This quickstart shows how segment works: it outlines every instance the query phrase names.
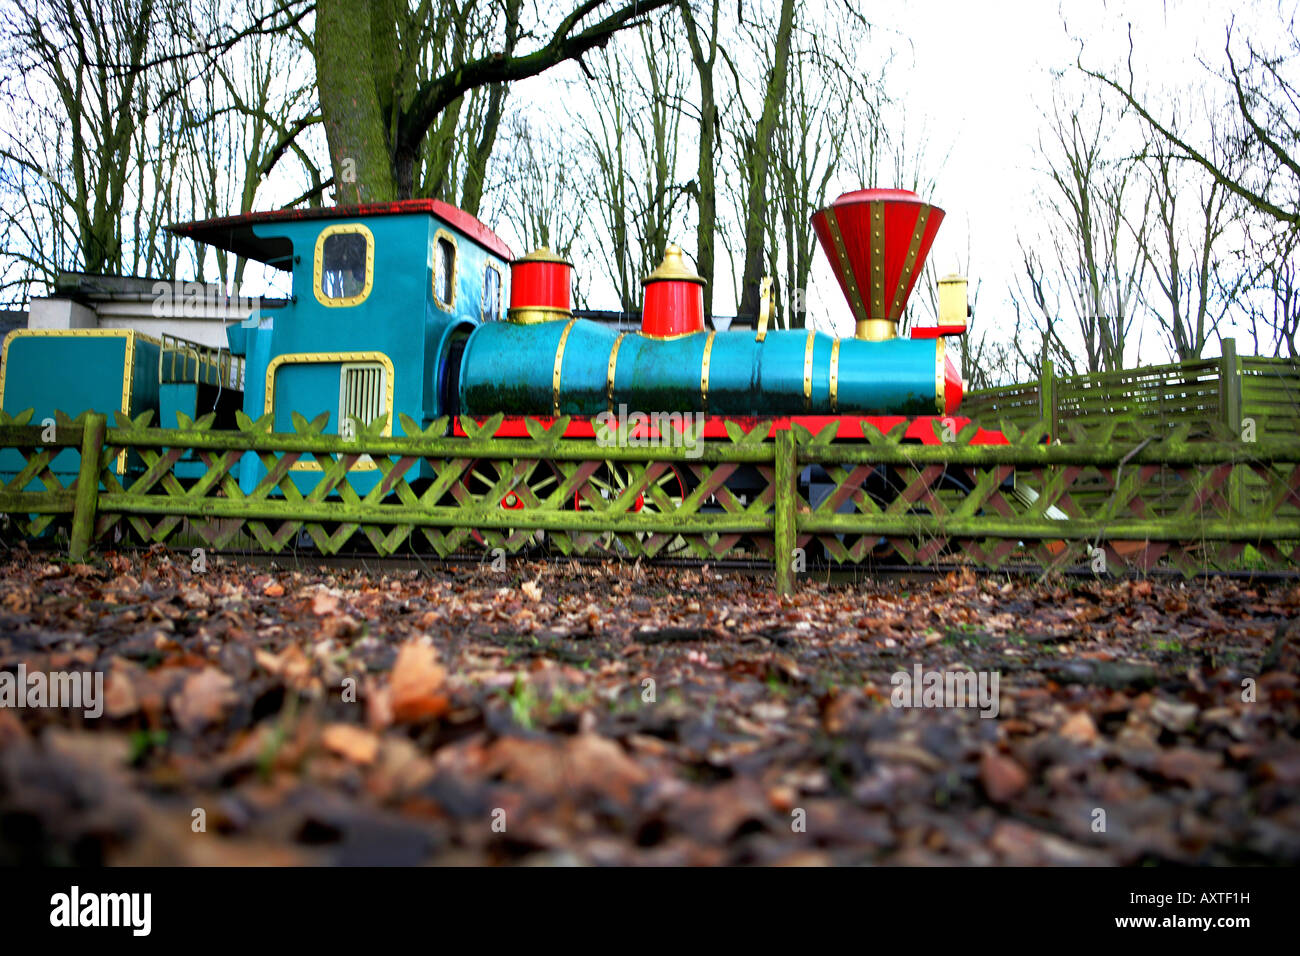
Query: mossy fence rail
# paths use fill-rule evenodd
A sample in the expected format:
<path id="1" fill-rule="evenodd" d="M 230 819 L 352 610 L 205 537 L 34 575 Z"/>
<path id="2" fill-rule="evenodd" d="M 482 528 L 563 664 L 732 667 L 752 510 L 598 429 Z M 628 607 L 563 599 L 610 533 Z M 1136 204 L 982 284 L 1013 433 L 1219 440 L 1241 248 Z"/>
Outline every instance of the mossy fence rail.
<path id="1" fill-rule="evenodd" d="M 740 556 L 771 561 L 778 589 L 791 590 L 810 557 L 858 563 L 883 556 L 917 565 L 956 563 L 991 568 L 1017 564 L 1052 570 L 1082 564 L 1111 573 L 1169 565 L 1187 574 L 1240 567 L 1295 569 L 1300 565 L 1300 438 L 1265 437 L 1249 443 L 1228 432 L 1204 441 L 1190 441 L 1188 424 L 1120 441 L 1115 435 L 1133 423 L 1113 417 L 1085 431 L 1073 422 L 1069 442 L 1048 445 L 1042 423 L 1023 429 L 1005 422 L 1009 445 L 971 445 L 974 425 L 936 446 L 904 443 L 901 428 L 885 435 L 865 424 L 861 442 L 830 441 L 831 432 L 729 428 L 730 440 L 642 447 L 624 439 L 561 439 L 567 420 L 529 421 L 529 439 L 492 439 L 500 419 L 461 422 L 468 437 L 446 437 L 446 419 L 424 428 L 403 416 L 404 437 L 383 437 L 376 422 L 350 440 L 322 433 L 327 421 L 295 418 L 296 433 L 272 433 L 270 417 L 255 422 L 241 415 L 239 431 L 214 431 L 206 418 L 166 430 L 118 414 L 114 428 L 101 415 L 86 413 L 74 420 L 60 414 L 52 429 L 0 414 L 0 449 L 22 465 L 0 485 L 0 508 L 13 535 L 48 536 L 65 524 L 72 558 L 126 543 L 201 543 L 220 550 L 241 535 L 271 553 L 309 541 L 323 555 L 359 545 L 378 554 L 543 549 L 560 555 L 598 553 L 617 559 L 685 554 L 712 560 Z M 244 456 L 257 456 L 267 473 L 247 494 L 231 472 Z M 320 479 L 305 492 L 293 481 L 300 461 Z M 80 457 L 75 471 L 50 469 L 59 454 Z M 814 486 L 799 481 L 815 467 Z"/>
<path id="2" fill-rule="evenodd" d="M 1069 438 L 1068 424 L 1076 423 L 1088 426 L 1120 414 L 1130 421 L 1132 433 L 1158 433 L 1186 424 L 1192 439 L 1211 436 L 1217 429 L 1260 438 L 1294 438 L 1300 435 L 1300 360 L 1239 355 L 1233 338 L 1223 340 L 1222 357 L 1084 375 L 1057 376 L 1052 361 L 1044 362 L 1038 381 L 970 392 L 962 403 L 962 413 L 982 422 L 1010 421 L 1022 428 L 1041 423 L 1054 436 Z M 1115 437 L 1127 437 L 1123 428 Z"/>

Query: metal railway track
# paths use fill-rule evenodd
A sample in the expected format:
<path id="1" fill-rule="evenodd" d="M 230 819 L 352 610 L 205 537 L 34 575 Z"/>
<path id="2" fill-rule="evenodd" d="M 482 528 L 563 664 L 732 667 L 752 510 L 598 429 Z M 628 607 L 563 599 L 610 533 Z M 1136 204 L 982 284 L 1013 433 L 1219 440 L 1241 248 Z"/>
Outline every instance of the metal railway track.
<path id="1" fill-rule="evenodd" d="M 409 570 L 413 568 L 447 570 L 491 563 L 485 555 L 476 553 L 456 553 L 445 557 L 415 553 L 385 556 L 363 551 L 343 551 L 330 556 L 307 550 L 294 550 L 275 554 L 257 550 L 208 550 L 207 558 L 244 563 L 257 567 L 312 569 L 322 567 L 359 568 L 371 570 Z M 968 568 L 983 576 L 1014 578 L 1040 577 L 1044 572 L 1042 566 L 1026 564 L 991 569 L 953 563 L 919 566 L 887 563 L 831 564 L 813 562 L 801 576 L 805 580 L 819 580 L 834 584 L 851 584 L 870 579 L 931 581 Z M 771 561 L 755 559 L 658 558 L 639 562 L 647 567 L 719 571 L 756 576 L 771 576 Z M 1300 571 L 1235 569 L 1227 571 L 1199 572 L 1187 580 L 1221 579 L 1266 582 L 1300 581 Z M 585 566 L 619 565 L 631 567 L 638 562 L 634 559 L 611 559 L 598 556 L 512 556 L 508 566 L 539 562 Z M 1133 572 L 1120 576 L 1127 579 L 1186 580 L 1176 568 L 1157 568 L 1145 573 Z M 1091 579 L 1098 576 L 1085 564 L 1059 571 L 1064 578 Z M 142 547 L 122 547 L 121 551 L 143 553 L 149 549 Z M 189 550 L 183 547 L 175 552 L 188 558 Z M 51 548 L 42 550 L 60 553 L 58 548 Z"/>

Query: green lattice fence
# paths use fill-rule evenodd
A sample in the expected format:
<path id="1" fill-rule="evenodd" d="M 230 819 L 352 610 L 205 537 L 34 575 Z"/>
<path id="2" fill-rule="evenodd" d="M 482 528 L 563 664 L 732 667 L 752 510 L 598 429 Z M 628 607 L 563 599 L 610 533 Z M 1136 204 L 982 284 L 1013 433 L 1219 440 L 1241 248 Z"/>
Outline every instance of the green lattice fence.
<path id="1" fill-rule="evenodd" d="M 642 447 L 560 438 L 568 421 L 529 422 L 529 439 L 490 439 L 500 421 L 461 421 L 469 438 L 445 437 L 445 419 L 423 430 L 406 418 L 407 437 L 384 438 L 377 423 L 350 440 L 322 433 L 326 421 L 295 419 L 296 434 L 272 434 L 270 419 L 242 419 L 240 432 L 213 432 L 207 419 L 166 431 L 120 417 L 111 429 L 100 416 L 61 417 L 53 439 L 24 419 L 0 418 L 0 449 L 18 449 L 25 465 L 0 488 L 0 509 L 26 535 L 49 534 L 56 522 L 68 522 L 73 556 L 127 541 L 175 543 L 183 533 L 220 550 L 241 534 L 273 553 L 307 540 L 324 555 L 362 546 L 384 555 L 413 551 L 440 554 L 498 548 L 515 553 L 542 543 L 554 553 L 651 558 L 683 553 L 713 559 L 739 555 L 772 561 L 781 588 L 793 586 L 800 548 L 845 563 L 885 557 L 918 565 L 958 562 L 993 568 L 1017 562 L 1052 569 L 1104 559 L 1109 573 L 1167 565 L 1188 573 L 1238 567 L 1300 567 L 1300 439 L 1190 441 L 1187 425 L 1121 441 L 1133 423 L 1117 417 L 1088 430 L 1072 422 L 1068 442 L 1047 446 L 1041 424 L 1022 431 L 1008 421 L 1006 446 L 972 445 L 973 425 L 947 444 L 921 445 L 902 442 L 902 427 L 885 436 L 867 424 L 858 443 L 800 429 L 771 435 L 765 423 L 747 432 L 733 423 L 729 440 L 701 442 L 697 447 Z M 242 454 L 257 454 L 268 474 L 246 494 L 231 473 Z M 82 452 L 80 474 L 65 485 L 49 468 L 54 455 L 67 447 Z M 319 465 L 320 482 L 306 494 L 289 477 L 301 460 Z M 381 479 L 364 494 L 352 486 L 360 462 L 377 464 Z M 191 452 L 207 469 L 199 479 L 180 479 L 175 464 Z M 120 475 L 116 465 L 123 450 L 139 466 Z M 800 480 L 813 468 L 824 495 Z"/>
<path id="2" fill-rule="evenodd" d="M 996 421 L 1010 421 L 1022 429 L 1042 423 L 1055 438 L 1069 443 L 1075 433 L 1087 436 L 1118 418 L 1124 423 L 1111 432 L 1112 439 L 1129 448 L 1154 435 L 1160 437 L 1177 429 L 1186 440 L 1201 441 L 1294 439 L 1300 435 L 1300 364 L 1290 359 L 1238 355 L 1234 339 L 1224 339 L 1222 357 L 1102 373 L 1062 377 L 1055 375 L 1052 362 L 1045 362 L 1039 381 L 973 392 L 964 400 L 961 413 L 991 428 Z M 1183 499 L 1182 474 L 1164 468 L 1142 486 L 1149 511 L 1176 516 Z M 1267 499 L 1268 489 L 1256 474 L 1243 472 L 1232 476 L 1233 494 Z M 1113 491 L 1102 481 L 1091 488 L 1079 483 L 1072 496 L 1092 508 L 1103 506 Z"/>

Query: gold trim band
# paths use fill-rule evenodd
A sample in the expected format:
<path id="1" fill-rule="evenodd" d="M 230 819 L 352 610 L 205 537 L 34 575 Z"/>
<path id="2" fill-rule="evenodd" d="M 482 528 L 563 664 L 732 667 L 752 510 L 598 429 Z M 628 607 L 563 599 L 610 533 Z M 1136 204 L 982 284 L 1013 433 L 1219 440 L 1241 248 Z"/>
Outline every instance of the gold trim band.
<path id="1" fill-rule="evenodd" d="M 569 320 L 572 316 L 571 311 L 552 307 L 526 307 L 509 309 L 507 313 L 507 322 L 524 325 L 539 324 L 547 322 Z"/>
<path id="2" fill-rule="evenodd" d="M 695 335 L 703 334 L 703 329 L 666 335 L 657 335 L 638 330 L 637 334 L 644 338 L 656 341 L 674 341 L 686 338 Z"/>
<path id="3" fill-rule="evenodd" d="M 832 413 L 838 413 L 838 369 L 841 341 L 838 337 L 832 341 L 832 347 L 829 371 L 829 386 L 830 408 Z"/>
<path id="4" fill-rule="evenodd" d="M 912 281 L 920 246 L 924 236 L 930 213 L 932 207 L 927 204 L 921 207 L 909 244 L 901 272 L 894 290 L 890 305 L 890 314 L 896 314 L 901 312 L 900 297 L 904 295 L 904 291 Z"/>
<path id="5" fill-rule="evenodd" d="M 870 273 L 868 279 L 871 298 L 871 314 L 878 316 L 886 315 L 884 299 L 885 276 L 883 270 L 885 255 L 885 202 L 873 202 L 869 204 L 870 215 L 869 262 Z"/>
<path id="6" fill-rule="evenodd" d="M 808 332 L 805 349 L 803 377 L 803 392 L 805 400 L 805 412 L 811 407 L 812 384 L 813 350 L 816 332 Z"/>
<path id="7" fill-rule="evenodd" d="M 702 359 L 700 383 L 702 406 L 702 411 L 707 414 L 710 371 L 711 351 L 717 331 L 710 331 L 706 339 Z"/>
<path id="8" fill-rule="evenodd" d="M 826 221 L 829 233 L 839 261 L 840 271 L 846 287 L 850 304 L 859 321 L 866 320 L 867 311 L 848 257 L 843 237 L 833 207 L 828 207 L 826 211 Z"/>
<path id="9" fill-rule="evenodd" d="M 562 362 L 568 336 L 577 320 L 576 318 L 569 320 L 561 334 L 558 344 L 554 361 L 552 382 L 553 390 L 553 417 L 560 417 L 560 408 L 559 404 Z"/>
<path id="10" fill-rule="evenodd" d="M 946 340 L 940 337 L 936 342 L 936 397 L 937 411 L 939 415 L 944 415 L 946 410 L 945 393 L 945 362 Z"/>
<path id="11" fill-rule="evenodd" d="M 896 325 L 891 319 L 872 318 L 856 322 L 855 334 L 856 338 L 869 341 L 885 341 L 897 337 Z"/>
<path id="12" fill-rule="evenodd" d="M 614 410 L 614 391 L 618 352 L 622 342 L 628 333 L 624 332 L 618 335 L 612 347 L 608 362 L 607 371 L 606 393 L 608 410 L 612 414 Z"/>

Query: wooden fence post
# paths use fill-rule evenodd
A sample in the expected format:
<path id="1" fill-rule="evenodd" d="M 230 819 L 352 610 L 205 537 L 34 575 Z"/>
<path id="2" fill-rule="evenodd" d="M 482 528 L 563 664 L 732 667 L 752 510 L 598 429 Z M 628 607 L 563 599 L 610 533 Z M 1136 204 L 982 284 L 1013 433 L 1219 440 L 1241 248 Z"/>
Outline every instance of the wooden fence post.
<path id="1" fill-rule="evenodd" d="M 1220 384 L 1221 418 L 1229 433 L 1240 441 L 1243 431 L 1242 386 L 1240 372 L 1240 363 L 1237 352 L 1235 338 L 1223 338 L 1222 343 L 1222 354 L 1220 362 Z M 1240 515 L 1242 507 L 1242 485 L 1241 478 L 1235 467 L 1229 474 L 1227 484 L 1228 505 L 1232 513 Z"/>
<path id="2" fill-rule="evenodd" d="M 1056 431 L 1056 394 L 1054 370 L 1054 363 L 1048 359 L 1043 359 L 1039 388 L 1040 419 L 1047 427 L 1049 439 L 1054 442 L 1057 438 Z"/>
<path id="3" fill-rule="evenodd" d="M 101 455 L 106 433 L 106 415 L 90 412 L 85 421 L 80 449 L 81 458 L 74 503 L 69 556 L 74 561 L 84 560 L 92 542 L 99 488 Z"/>
<path id="4" fill-rule="evenodd" d="M 796 546 L 796 523 L 797 465 L 795 436 L 791 430 L 776 432 L 774 446 L 775 455 L 774 470 L 774 549 L 773 554 L 776 588 L 780 594 L 792 594 L 794 590 L 793 552 Z"/>
<path id="5" fill-rule="evenodd" d="M 1224 338 L 1222 342 L 1222 356 L 1220 362 L 1220 388 L 1222 420 L 1232 434 L 1240 437 L 1243 428 L 1242 417 L 1242 388 L 1240 372 L 1240 364 L 1234 338 Z"/>

